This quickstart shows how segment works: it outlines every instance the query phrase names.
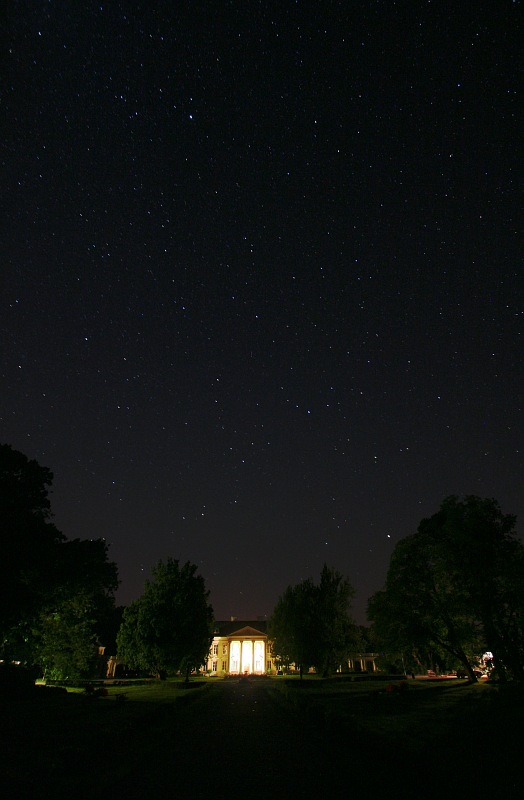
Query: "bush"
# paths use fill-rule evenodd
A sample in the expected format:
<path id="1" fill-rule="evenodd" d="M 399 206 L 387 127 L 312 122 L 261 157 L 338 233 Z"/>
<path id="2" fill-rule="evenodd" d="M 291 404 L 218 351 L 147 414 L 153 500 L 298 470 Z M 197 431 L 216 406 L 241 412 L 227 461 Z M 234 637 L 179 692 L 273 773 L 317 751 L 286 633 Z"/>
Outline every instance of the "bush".
<path id="1" fill-rule="evenodd" d="M 7 694 L 27 692 L 34 690 L 34 677 L 30 670 L 20 665 L 9 663 L 0 663 L 0 694 Z"/>

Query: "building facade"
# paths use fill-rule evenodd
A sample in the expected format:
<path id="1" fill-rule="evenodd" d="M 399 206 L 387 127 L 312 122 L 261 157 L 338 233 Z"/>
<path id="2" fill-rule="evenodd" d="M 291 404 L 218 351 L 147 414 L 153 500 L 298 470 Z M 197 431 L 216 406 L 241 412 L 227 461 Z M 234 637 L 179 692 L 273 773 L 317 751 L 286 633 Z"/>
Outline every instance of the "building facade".
<path id="1" fill-rule="evenodd" d="M 256 674 L 261 675 L 275 672 L 274 664 L 268 641 L 266 620 L 248 621 L 240 621 L 233 619 L 226 622 L 215 622 L 214 634 L 206 667 L 208 674 L 227 675 Z"/>
<path id="2" fill-rule="evenodd" d="M 241 621 L 233 618 L 228 621 L 215 622 L 213 638 L 206 666 L 206 670 L 209 675 L 251 675 L 276 674 L 277 669 L 268 638 L 267 631 L 267 620 Z M 351 656 L 347 663 L 341 666 L 339 671 L 364 672 L 377 672 L 375 660 L 377 653 L 359 653 Z"/>

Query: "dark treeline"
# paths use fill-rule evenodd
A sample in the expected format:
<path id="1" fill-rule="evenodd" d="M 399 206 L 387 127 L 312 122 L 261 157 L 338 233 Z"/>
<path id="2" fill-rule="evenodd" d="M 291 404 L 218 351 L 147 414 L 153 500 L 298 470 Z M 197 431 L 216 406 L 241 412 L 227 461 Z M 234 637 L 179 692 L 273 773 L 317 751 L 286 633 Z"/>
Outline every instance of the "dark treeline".
<path id="1" fill-rule="evenodd" d="M 5 661 L 17 660 L 31 666 L 38 666 L 47 677 L 79 676 L 96 672 L 98 652 L 97 641 L 105 633 L 108 637 L 118 622 L 113 595 L 118 586 L 117 565 L 108 559 L 108 547 L 103 539 L 83 540 L 66 538 L 52 522 L 49 493 L 53 478 L 51 471 L 7 445 L 0 445 L 0 636 L 1 658 Z"/>
<path id="2" fill-rule="evenodd" d="M 413 671 L 430 667 L 461 670 L 474 682 L 480 657 L 488 652 L 487 663 L 492 675 L 504 680 L 524 680 L 524 547 L 515 532 L 516 518 L 503 514 L 495 499 L 447 497 L 436 514 L 421 522 L 416 533 L 399 541 L 393 552 L 385 586 L 370 599 L 368 609 L 371 628 L 357 627 L 350 612 L 354 591 L 348 579 L 324 564 L 318 585 L 311 578 L 287 589 L 277 602 L 268 627 L 275 661 L 303 670 L 311 667 L 326 676 L 344 665 L 351 653 L 373 651 L 381 653 L 381 666 L 388 671 Z M 53 478 L 51 471 L 5 444 L 0 446 L 0 660 L 21 662 L 51 679 L 103 676 L 106 662 L 98 655 L 101 644 L 131 667 L 148 673 L 189 672 L 204 663 L 212 636 L 213 612 L 203 578 L 196 573 L 196 566 L 171 559 L 158 564 L 141 597 L 124 610 L 115 606 L 114 594 L 118 586 L 117 565 L 110 561 L 105 540 L 70 540 L 53 525 L 49 496 Z"/>

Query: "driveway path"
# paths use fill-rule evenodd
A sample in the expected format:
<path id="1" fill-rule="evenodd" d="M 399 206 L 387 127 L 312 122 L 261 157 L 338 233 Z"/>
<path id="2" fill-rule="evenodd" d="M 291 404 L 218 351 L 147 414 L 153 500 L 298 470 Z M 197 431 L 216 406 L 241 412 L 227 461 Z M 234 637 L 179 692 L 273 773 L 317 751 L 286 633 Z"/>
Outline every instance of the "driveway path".
<path id="1" fill-rule="evenodd" d="M 267 800 L 333 797 L 343 793 L 344 783 L 354 791 L 357 786 L 366 786 L 365 767 L 357 758 L 351 766 L 350 751 L 325 732 L 324 726 L 300 725 L 296 714 L 286 712 L 272 698 L 265 681 L 242 679 L 238 681 L 220 681 L 193 698 L 174 715 L 172 728 L 155 755 L 154 761 L 140 767 L 126 787 L 119 787 L 119 793 L 131 800 L 165 797 L 182 800 L 188 798 L 212 800 L 257 800 L 262 797 Z"/>

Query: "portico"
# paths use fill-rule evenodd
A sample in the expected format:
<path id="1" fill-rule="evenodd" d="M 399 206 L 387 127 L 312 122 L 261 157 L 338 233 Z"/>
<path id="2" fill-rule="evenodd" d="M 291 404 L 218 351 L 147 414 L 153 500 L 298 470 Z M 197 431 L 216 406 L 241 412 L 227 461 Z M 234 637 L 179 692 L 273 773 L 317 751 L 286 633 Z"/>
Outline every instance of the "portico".
<path id="1" fill-rule="evenodd" d="M 215 622 L 214 634 L 208 658 L 205 667 L 208 674 L 221 676 L 232 675 L 274 675 L 279 667 L 274 660 L 267 634 L 267 620 L 241 621 L 233 619 L 223 622 Z M 350 655 L 346 663 L 340 667 L 340 671 L 371 673 L 377 671 L 376 660 L 378 653 L 355 653 Z M 287 671 L 295 670 L 294 665 L 287 665 Z"/>
<path id="2" fill-rule="evenodd" d="M 264 672 L 265 654 L 266 644 L 264 640 L 252 638 L 251 632 L 243 634 L 250 638 L 232 638 L 228 639 L 229 651 L 229 667 L 228 672 L 232 674 L 245 673 L 251 673 L 260 674 Z M 261 633 L 253 631 L 259 638 Z"/>
<path id="3" fill-rule="evenodd" d="M 221 674 L 264 674 L 272 670 L 272 664 L 269 653 L 265 620 L 253 622 L 239 622 L 232 620 L 228 622 L 219 622 L 215 624 L 215 630 L 207 665 L 207 672 Z"/>

